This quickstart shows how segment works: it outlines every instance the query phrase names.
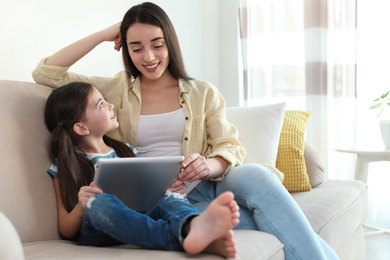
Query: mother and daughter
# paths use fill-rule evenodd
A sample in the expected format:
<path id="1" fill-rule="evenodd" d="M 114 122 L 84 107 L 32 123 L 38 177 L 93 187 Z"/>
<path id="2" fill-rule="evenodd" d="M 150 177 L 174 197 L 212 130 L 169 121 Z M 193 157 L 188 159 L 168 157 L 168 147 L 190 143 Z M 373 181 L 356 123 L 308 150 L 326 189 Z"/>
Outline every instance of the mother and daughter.
<path id="1" fill-rule="evenodd" d="M 270 233 L 279 239 L 284 246 L 285 259 L 339 259 L 333 250 L 312 229 L 304 214 L 273 172 L 269 169 L 256 164 L 242 164 L 246 152 L 238 140 L 238 130 L 226 120 L 224 100 L 218 89 L 208 82 L 190 78 L 185 70 L 177 36 L 169 17 L 160 7 L 152 3 L 143 3 L 130 8 L 121 22 L 90 35 L 68 46 L 40 62 L 33 73 L 34 80 L 38 83 L 57 88 L 53 93 L 69 92 L 61 105 L 59 100 L 48 102 L 46 118 L 47 127 L 53 134 L 51 153 L 57 159 L 51 169 L 59 169 L 53 178 L 57 194 L 60 232 L 66 237 L 71 238 L 78 234 L 80 244 L 103 245 L 115 243 L 135 243 L 130 237 L 136 233 L 143 238 L 141 246 L 185 251 L 189 253 L 209 252 L 233 258 L 236 252 L 231 229 L 251 229 Z M 90 184 L 94 172 L 90 162 L 95 157 L 112 153 L 114 157 L 133 156 L 136 152 L 143 156 L 167 156 L 184 155 L 186 159 L 182 163 L 183 170 L 178 176 L 180 180 L 172 184 L 171 192 L 187 192 L 187 199 L 176 199 L 172 196 L 168 196 L 172 201 L 164 200 L 155 207 L 166 209 L 142 214 L 124 208 L 121 203 Z M 97 46 L 106 41 L 114 42 L 115 51 L 122 50 L 123 60 L 126 70 L 120 72 L 113 77 L 88 77 L 67 71 L 70 67 Z M 80 117 L 62 119 L 54 107 L 69 107 L 71 99 Z M 156 241 L 154 233 L 170 223 L 169 230 L 162 236 L 164 241 Z M 130 221 L 124 221 L 122 216 L 138 220 L 143 224 L 133 228 Z M 98 217 L 100 211 L 109 214 L 107 220 L 114 225 L 109 225 Z M 72 92 L 80 88 L 86 91 L 82 101 L 77 101 L 80 95 Z M 203 210 L 205 204 L 209 205 L 202 214 L 193 205 Z M 58 140 L 67 141 L 66 146 Z M 69 162 L 75 159 L 76 165 Z M 65 128 L 69 136 L 64 135 Z"/>

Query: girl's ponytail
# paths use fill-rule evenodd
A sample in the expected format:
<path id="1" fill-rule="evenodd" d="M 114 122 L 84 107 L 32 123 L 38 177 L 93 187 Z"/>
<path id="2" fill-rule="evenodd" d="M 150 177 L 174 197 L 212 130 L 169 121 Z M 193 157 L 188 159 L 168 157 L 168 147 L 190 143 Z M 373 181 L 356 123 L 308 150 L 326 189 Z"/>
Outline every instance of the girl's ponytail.
<path id="1" fill-rule="evenodd" d="M 61 196 L 67 210 L 70 211 L 75 207 L 78 202 L 78 197 L 74 196 L 74 194 L 78 194 L 78 192 L 82 186 L 87 186 L 92 182 L 94 174 L 94 168 L 92 163 L 86 158 L 82 156 L 74 149 L 74 145 L 71 137 L 64 125 L 59 124 L 52 132 L 52 136 L 51 147 L 50 146 L 51 153 L 57 160 L 58 177 L 61 189 L 61 191 L 68 191 L 66 192 L 61 192 Z"/>
<path id="2" fill-rule="evenodd" d="M 75 146 L 77 142 L 77 135 L 73 130 L 74 124 L 83 120 L 87 106 L 89 94 L 93 89 L 91 84 L 79 82 L 74 82 L 54 90 L 47 99 L 45 110 L 45 122 L 48 129 L 52 134 L 52 138 L 50 144 L 50 152 L 54 159 L 57 158 L 57 174 L 60 186 L 61 194 L 62 199 L 67 210 L 71 211 L 78 202 L 78 193 L 81 187 L 88 185 L 92 182 L 94 174 L 94 168 L 91 162 L 75 151 Z"/>

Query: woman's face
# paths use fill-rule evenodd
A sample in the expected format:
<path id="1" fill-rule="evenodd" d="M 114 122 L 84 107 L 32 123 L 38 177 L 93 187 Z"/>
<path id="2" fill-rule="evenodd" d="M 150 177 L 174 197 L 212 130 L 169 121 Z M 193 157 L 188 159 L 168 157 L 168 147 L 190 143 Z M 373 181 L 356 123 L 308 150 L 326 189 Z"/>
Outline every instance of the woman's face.
<path id="1" fill-rule="evenodd" d="M 142 75 L 150 80 L 157 80 L 166 72 L 169 62 L 169 54 L 162 29 L 158 27 L 148 24 L 136 23 L 130 26 L 126 34 L 126 39 L 130 57 L 136 68 L 140 71 Z"/>

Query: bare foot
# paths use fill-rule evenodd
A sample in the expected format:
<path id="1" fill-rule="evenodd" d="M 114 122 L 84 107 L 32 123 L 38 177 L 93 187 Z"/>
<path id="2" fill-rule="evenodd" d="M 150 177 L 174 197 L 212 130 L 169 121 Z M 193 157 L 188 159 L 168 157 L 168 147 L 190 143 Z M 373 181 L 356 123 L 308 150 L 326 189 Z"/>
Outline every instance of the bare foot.
<path id="1" fill-rule="evenodd" d="M 202 252 L 209 253 L 220 255 L 226 258 L 230 258 L 233 259 L 236 257 L 237 251 L 235 243 L 233 239 L 233 232 L 231 229 L 227 234 L 215 240 L 208 246 Z"/>
<path id="2" fill-rule="evenodd" d="M 222 256 L 234 258 L 236 253 L 235 242 L 234 244 L 233 237 L 232 228 L 239 223 L 239 208 L 236 202 L 235 202 L 233 193 L 229 192 L 224 192 L 215 199 L 204 212 L 191 220 L 189 232 L 183 243 L 183 247 L 186 252 L 190 254 L 196 254 L 202 252 L 214 253 Z"/>

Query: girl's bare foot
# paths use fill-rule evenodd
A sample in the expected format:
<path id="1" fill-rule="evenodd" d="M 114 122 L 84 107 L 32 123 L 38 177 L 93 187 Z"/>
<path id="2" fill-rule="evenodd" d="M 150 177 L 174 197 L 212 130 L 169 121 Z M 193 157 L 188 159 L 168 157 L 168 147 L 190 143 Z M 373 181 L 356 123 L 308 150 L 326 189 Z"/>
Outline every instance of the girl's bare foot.
<path id="1" fill-rule="evenodd" d="M 204 212 L 191 220 L 189 232 L 183 243 L 183 247 L 186 252 L 190 254 L 196 254 L 201 252 L 205 252 L 217 254 L 226 257 L 234 258 L 236 254 L 236 249 L 233 237 L 232 228 L 239 223 L 239 208 L 236 202 L 235 202 L 233 193 L 229 192 L 224 192 L 215 199 Z"/>
<path id="2" fill-rule="evenodd" d="M 233 239 L 233 232 L 231 229 L 227 234 L 215 240 L 208 246 L 202 252 L 209 253 L 220 255 L 224 257 L 234 259 L 236 256 L 237 252 L 235 243 Z"/>

